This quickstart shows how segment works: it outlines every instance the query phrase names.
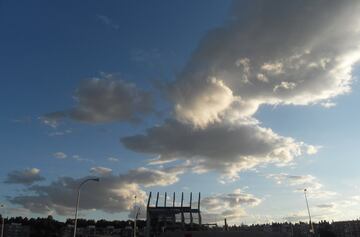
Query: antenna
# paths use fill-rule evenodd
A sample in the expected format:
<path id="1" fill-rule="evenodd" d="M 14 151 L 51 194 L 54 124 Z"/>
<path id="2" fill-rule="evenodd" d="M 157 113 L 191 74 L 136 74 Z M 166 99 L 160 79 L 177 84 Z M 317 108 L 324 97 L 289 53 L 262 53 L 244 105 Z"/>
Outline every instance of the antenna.
<path id="1" fill-rule="evenodd" d="M 199 191 L 198 198 L 198 209 L 200 212 L 200 202 L 201 198 L 201 194 Z"/>
<path id="2" fill-rule="evenodd" d="M 154 206 L 158 207 L 159 193 L 160 192 L 157 192 L 156 205 Z"/>
<path id="3" fill-rule="evenodd" d="M 150 191 L 149 196 L 147 206 L 148 207 L 149 207 L 152 193 Z"/>

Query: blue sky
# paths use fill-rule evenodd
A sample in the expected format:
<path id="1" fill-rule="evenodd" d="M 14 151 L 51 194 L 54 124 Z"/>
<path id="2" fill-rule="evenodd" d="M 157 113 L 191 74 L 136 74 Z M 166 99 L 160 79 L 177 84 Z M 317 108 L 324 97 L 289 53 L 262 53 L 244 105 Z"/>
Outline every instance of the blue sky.
<path id="1" fill-rule="evenodd" d="M 82 215 L 87 218 L 126 219 L 132 207 L 134 195 L 138 195 L 138 205 L 143 205 L 148 191 L 173 192 L 201 192 L 203 197 L 203 210 L 212 222 L 227 217 L 232 223 L 306 220 L 306 212 L 302 189 L 307 187 L 314 219 L 355 219 L 360 197 L 358 184 L 360 177 L 357 171 L 359 147 L 359 108 L 358 61 L 360 57 L 358 19 L 356 11 L 360 4 L 352 1 L 322 6 L 318 1 L 305 3 L 280 1 L 273 3 L 244 1 L 234 4 L 230 1 L 198 1 L 194 2 L 174 1 L 88 1 L 84 2 L 12 1 L 0 1 L 0 66 L 1 84 L 0 145 L 2 156 L 0 192 L 0 202 L 6 204 L 8 214 L 34 216 L 51 214 L 60 219 L 72 217 L 76 183 L 87 176 L 100 176 L 103 182 L 89 185 L 84 192 L 97 197 L 83 202 Z M 326 7 L 328 14 L 317 14 Z M 355 22 L 355 27 L 349 27 L 349 22 Z M 335 15 L 340 21 L 332 21 Z"/>

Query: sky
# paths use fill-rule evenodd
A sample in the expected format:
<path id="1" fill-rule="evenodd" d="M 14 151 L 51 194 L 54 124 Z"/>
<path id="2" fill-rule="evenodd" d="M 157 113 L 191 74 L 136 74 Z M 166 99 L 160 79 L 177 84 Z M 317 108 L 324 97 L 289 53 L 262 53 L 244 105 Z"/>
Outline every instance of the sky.
<path id="1" fill-rule="evenodd" d="M 359 152 L 360 115 L 359 102 L 360 21 L 358 1 L 312 0 L 277 1 L 251 0 L 147 1 L 143 0 L 107 1 L 18 1 L 1 0 L 0 5 L 0 104 L 1 108 L 0 119 L 0 202 L 6 205 L 0 212 L 8 216 L 25 216 L 32 217 L 52 215 L 61 221 L 74 216 L 77 188 L 80 182 L 89 177 L 100 177 L 100 183 L 90 182 L 82 187 L 80 217 L 91 219 L 125 219 L 133 217 L 134 204 L 140 208 L 143 217 L 149 192 L 171 193 L 176 192 L 178 201 L 183 191 L 188 202 L 189 194 L 201 192 L 201 210 L 207 223 L 222 222 L 224 217 L 231 223 L 263 223 L 275 221 L 307 221 L 307 212 L 303 191 L 306 187 L 313 220 L 345 220 L 358 218 L 360 196 Z"/>

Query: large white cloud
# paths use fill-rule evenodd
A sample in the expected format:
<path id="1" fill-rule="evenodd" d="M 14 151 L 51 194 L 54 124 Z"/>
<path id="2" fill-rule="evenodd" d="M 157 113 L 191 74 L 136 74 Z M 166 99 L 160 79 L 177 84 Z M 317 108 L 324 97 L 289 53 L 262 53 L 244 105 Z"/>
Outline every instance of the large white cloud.
<path id="1" fill-rule="evenodd" d="M 123 144 L 131 150 L 159 156 L 159 161 L 169 161 L 175 159 L 189 159 L 196 162 L 194 170 L 202 172 L 212 169 L 219 170 L 231 178 L 236 178 L 241 170 L 248 169 L 263 163 L 290 163 L 294 158 L 303 154 L 305 149 L 310 154 L 316 153 L 316 148 L 290 138 L 281 136 L 269 129 L 261 127 L 254 115 L 263 104 L 276 105 L 282 104 L 299 105 L 320 104 L 329 108 L 334 104 L 330 99 L 350 91 L 353 78 L 352 72 L 354 65 L 360 60 L 360 2 L 353 0 L 345 1 L 301 0 L 287 1 L 248 0 L 250 1 L 233 1 L 232 14 L 224 25 L 211 31 L 203 38 L 187 64 L 174 82 L 169 85 L 168 94 L 174 104 L 174 117 L 179 122 L 169 121 L 148 130 L 145 134 L 122 139 Z"/>
<path id="2" fill-rule="evenodd" d="M 98 209 L 109 213 L 126 212 L 132 210 L 134 203 L 134 196 L 136 196 L 138 205 L 144 207 L 146 199 L 146 194 L 142 187 L 160 186 L 165 186 L 170 185 L 178 181 L 178 175 L 182 174 L 183 170 L 178 168 L 167 168 L 163 170 L 153 170 L 145 168 L 138 168 L 127 172 L 126 174 L 114 175 L 101 172 L 100 183 L 91 182 L 87 183 L 85 187 L 82 188 L 81 193 L 82 197 L 81 202 L 81 208 L 84 210 Z M 35 185 L 31 186 L 26 189 L 28 193 L 24 193 L 14 197 L 9 197 L 9 201 L 13 204 L 16 204 L 28 209 L 32 212 L 45 214 L 54 213 L 62 215 L 72 215 L 74 211 L 74 207 L 78 185 L 87 177 L 77 179 L 69 177 L 62 177 L 47 185 Z"/>
<path id="3" fill-rule="evenodd" d="M 78 121 L 92 123 L 99 123 L 119 121 L 125 121 L 136 122 L 142 119 L 141 117 L 153 111 L 153 103 L 151 94 L 144 91 L 137 87 L 136 85 L 117 78 L 117 76 L 112 74 L 102 74 L 102 77 L 96 77 L 82 82 L 74 95 L 77 105 L 72 109 L 46 114 L 41 118 L 44 122 L 53 126 L 56 126 L 58 120 L 65 117 L 69 117 Z"/>
<path id="4" fill-rule="evenodd" d="M 305 105 L 319 102 L 325 105 L 333 104 L 329 100 L 338 95 L 349 92 L 353 77 L 351 73 L 354 65 L 360 59 L 360 2 L 355 0 L 341 1 L 308 0 L 304 1 L 297 0 L 293 1 L 282 0 L 278 1 L 254 0 L 247 1 L 235 1 L 233 6 L 231 19 L 223 26 L 210 31 L 201 41 L 198 47 L 177 80 L 170 87 L 170 96 L 175 104 L 175 113 L 178 119 L 201 127 L 218 120 L 226 110 L 237 110 L 238 115 L 244 117 L 253 115 L 261 104 L 282 104 Z M 242 105 L 233 107 L 234 103 Z"/>
<path id="5" fill-rule="evenodd" d="M 203 129 L 195 129 L 190 125 L 179 122 L 175 120 L 167 120 L 164 124 L 147 130 L 146 134 L 142 135 L 137 135 L 123 138 L 122 143 L 128 148 L 135 151 L 159 156 L 158 161 L 171 161 L 175 159 L 192 160 L 194 167 L 194 171 L 218 170 L 230 179 L 237 178 L 238 172 L 244 170 L 252 168 L 259 164 L 270 163 L 286 164 L 290 162 L 296 157 L 307 151 L 309 147 L 301 142 L 297 142 L 290 138 L 279 136 L 270 129 L 266 129 L 254 124 L 223 123 L 214 123 Z"/>

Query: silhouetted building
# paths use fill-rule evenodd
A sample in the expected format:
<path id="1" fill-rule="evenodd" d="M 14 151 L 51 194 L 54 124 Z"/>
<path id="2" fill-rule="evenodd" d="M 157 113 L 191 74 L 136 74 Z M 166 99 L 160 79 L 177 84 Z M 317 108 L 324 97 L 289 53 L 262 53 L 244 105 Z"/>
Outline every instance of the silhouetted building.
<path id="1" fill-rule="evenodd" d="M 173 193 L 172 203 L 167 207 L 167 193 L 165 193 L 164 204 L 160 206 L 159 203 L 159 193 L 158 191 L 154 207 L 150 205 L 151 199 L 151 192 L 150 192 L 147 205 L 146 237 L 158 236 L 161 233 L 170 231 L 171 232 L 177 231 L 192 230 L 196 230 L 200 228 L 202 223 L 201 224 L 200 201 L 200 192 L 198 196 L 197 208 L 192 208 L 192 193 L 190 193 L 190 198 L 189 203 L 186 207 L 184 204 L 184 193 L 181 194 L 181 198 L 180 205 L 176 205 L 175 198 L 175 193 Z"/>

